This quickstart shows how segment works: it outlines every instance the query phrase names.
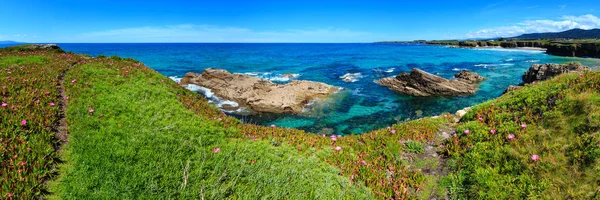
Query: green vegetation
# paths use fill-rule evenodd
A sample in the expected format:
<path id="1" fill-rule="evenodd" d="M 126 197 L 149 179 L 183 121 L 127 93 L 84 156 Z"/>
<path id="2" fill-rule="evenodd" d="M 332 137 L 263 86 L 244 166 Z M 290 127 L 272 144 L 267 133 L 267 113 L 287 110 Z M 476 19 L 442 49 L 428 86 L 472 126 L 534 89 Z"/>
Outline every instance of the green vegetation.
<path id="1" fill-rule="evenodd" d="M 476 106 L 463 119 L 457 129 L 458 136 L 447 142 L 447 152 L 451 157 L 452 169 L 450 190 L 453 197 L 490 199 L 491 198 L 505 198 L 564 199 L 568 198 L 587 199 L 599 197 L 600 167 L 598 158 L 600 154 L 600 116 L 600 72 L 580 74 L 569 74 L 544 82 L 528 86 L 494 100 Z M 470 134 L 464 134 L 467 129 Z"/>
<path id="2" fill-rule="evenodd" d="M 72 199 L 102 198 L 115 199 L 127 198 L 286 199 L 394 199 L 460 198 L 573 198 L 580 199 L 597 198 L 600 179 L 600 136 L 600 73 L 571 74 L 525 87 L 496 99 L 476 106 L 457 124 L 449 114 L 399 124 L 362 134 L 341 137 L 318 135 L 294 129 L 244 124 L 213 107 L 200 95 L 190 91 L 136 61 L 113 56 L 93 58 L 51 50 L 39 51 L 28 49 L 24 51 L 0 50 L 0 87 L 7 86 L 0 91 L 1 101 L 8 105 L 0 108 L 0 154 L 2 161 L 0 168 L 0 198 L 15 199 L 43 197 Z M 55 137 L 62 106 L 66 106 L 69 135 L 69 143 L 61 145 Z M 442 132 L 453 133 L 455 128 L 457 135 L 444 140 Z M 62 105 L 61 88 L 69 100 Z M 58 87 L 64 75 L 64 87 Z"/>

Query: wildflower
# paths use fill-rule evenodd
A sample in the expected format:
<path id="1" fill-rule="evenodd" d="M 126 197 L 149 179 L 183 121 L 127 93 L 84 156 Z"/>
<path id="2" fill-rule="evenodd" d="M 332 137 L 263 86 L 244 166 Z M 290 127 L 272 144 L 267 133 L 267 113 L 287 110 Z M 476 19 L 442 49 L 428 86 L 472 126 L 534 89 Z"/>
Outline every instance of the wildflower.
<path id="1" fill-rule="evenodd" d="M 49 92 L 45 92 L 45 95 L 49 95 L 51 93 Z"/>
<path id="2" fill-rule="evenodd" d="M 367 166 L 367 164 L 365 160 L 361 160 L 361 162 L 360 163 L 365 166 Z"/>
<path id="3" fill-rule="evenodd" d="M 336 141 L 338 139 L 336 137 L 332 135 L 330 138 L 332 141 Z"/>
<path id="4" fill-rule="evenodd" d="M 51 102 L 49 105 L 52 107 L 56 105 L 55 104 Z"/>
<path id="5" fill-rule="evenodd" d="M 95 110 L 91 109 L 88 111 L 90 114 L 94 113 L 94 111 Z"/>
<path id="6" fill-rule="evenodd" d="M 341 138 L 342 136 L 341 135 L 337 135 L 337 138 Z"/>
<path id="7" fill-rule="evenodd" d="M 26 163 L 25 161 L 21 161 L 20 164 L 21 165 L 23 166 L 27 164 Z"/>
<path id="8" fill-rule="evenodd" d="M 391 133 L 394 134 L 396 133 L 396 130 L 391 130 Z"/>
<path id="9" fill-rule="evenodd" d="M 219 153 L 221 151 L 220 148 L 216 147 L 218 148 L 213 149 L 213 151 L 211 152 L 215 153 Z"/>
<path id="10" fill-rule="evenodd" d="M 481 117 L 478 118 L 479 121 L 483 121 L 483 118 Z"/>
<path id="11" fill-rule="evenodd" d="M 336 146 L 334 150 L 336 151 L 340 151 L 343 149 L 339 146 Z"/>
<path id="12" fill-rule="evenodd" d="M 273 124 L 269 127 L 273 128 L 277 127 Z"/>
<path id="13" fill-rule="evenodd" d="M 457 136 L 455 132 L 454 134 L 453 132 L 452 137 L 456 137 Z"/>
<path id="14" fill-rule="evenodd" d="M 490 130 L 490 133 L 494 135 L 495 133 L 496 135 L 496 131 L 497 130 L 494 129 Z"/>
<path id="15" fill-rule="evenodd" d="M 579 74 L 580 77 L 584 76 L 582 75 L 584 74 Z"/>
<path id="16" fill-rule="evenodd" d="M 534 82 L 533 80 L 532 84 L 536 84 L 535 80 Z"/>
<path id="17" fill-rule="evenodd" d="M 219 118 L 216 120 L 221 121 L 222 121 L 222 118 Z"/>
<path id="18" fill-rule="evenodd" d="M 3 106 L 1 107 L 7 107 L 8 105 L 8 104 L 3 102 L 1 105 Z"/>
<path id="19" fill-rule="evenodd" d="M 526 124 L 522 124 L 521 126 L 523 129 L 527 128 L 527 125 Z"/>
<path id="20" fill-rule="evenodd" d="M 3 89 L 7 89 L 7 86 L 3 86 Z"/>
<path id="21" fill-rule="evenodd" d="M 389 126 L 387 126 L 388 131 L 390 129 L 392 128 Z"/>
<path id="22" fill-rule="evenodd" d="M 27 122 L 26 120 L 22 120 L 21 123 L 22 126 L 24 126 L 28 123 Z"/>
<path id="23" fill-rule="evenodd" d="M 469 133 L 470 135 L 470 129 L 469 131 L 468 129 L 464 131 L 464 134 L 468 135 Z"/>
<path id="24" fill-rule="evenodd" d="M 531 156 L 531 158 L 534 162 L 535 161 L 539 160 L 539 156 L 535 154 Z"/>
<path id="25" fill-rule="evenodd" d="M 506 137 L 510 140 L 511 140 L 515 138 L 515 135 L 514 134 L 510 134 Z"/>
<path id="26" fill-rule="evenodd" d="M 76 79 L 73 79 L 71 82 L 73 85 L 76 81 Z"/>

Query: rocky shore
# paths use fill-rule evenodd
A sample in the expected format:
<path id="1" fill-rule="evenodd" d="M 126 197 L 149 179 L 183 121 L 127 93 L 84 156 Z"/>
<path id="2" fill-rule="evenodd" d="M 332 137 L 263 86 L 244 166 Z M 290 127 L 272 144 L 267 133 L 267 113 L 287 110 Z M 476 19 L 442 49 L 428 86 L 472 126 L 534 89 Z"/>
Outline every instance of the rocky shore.
<path id="1" fill-rule="evenodd" d="M 402 73 L 395 77 L 384 78 L 376 81 L 376 83 L 385 86 L 394 91 L 400 93 L 412 96 L 433 96 L 437 95 L 444 96 L 466 96 L 475 94 L 478 89 L 477 83 L 478 83 L 486 79 L 477 74 L 464 70 L 455 75 L 456 79 L 450 80 L 428 73 L 419 69 L 413 68 L 410 73 Z"/>
<path id="2" fill-rule="evenodd" d="M 259 112 L 282 113 L 301 113 L 304 107 L 312 100 L 316 98 L 324 98 L 340 90 L 340 87 L 331 86 L 323 83 L 307 81 L 299 81 L 293 80 L 286 84 L 277 84 L 267 80 L 247 75 L 230 73 L 226 70 L 209 68 L 200 74 L 189 72 L 181 80 L 180 84 L 185 85 L 191 84 L 207 88 L 213 94 L 221 99 L 237 102 L 238 105 L 231 105 L 224 109 L 233 110 L 243 107 Z"/>
<path id="3" fill-rule="evenodd" d="M 591 67 L 584 66 L 578 62 L 569 62 L 562 64 L 533 64 L 522 76 L 523 84 L 530 84 L 539 81 L 543 81 L 565 73 L 574 73 L 578 72 L 591 71 Z M 503 92 L 506 93 L 517 90 L 521 88 L 521 86 L 515 86 L 511 85 Z"/>

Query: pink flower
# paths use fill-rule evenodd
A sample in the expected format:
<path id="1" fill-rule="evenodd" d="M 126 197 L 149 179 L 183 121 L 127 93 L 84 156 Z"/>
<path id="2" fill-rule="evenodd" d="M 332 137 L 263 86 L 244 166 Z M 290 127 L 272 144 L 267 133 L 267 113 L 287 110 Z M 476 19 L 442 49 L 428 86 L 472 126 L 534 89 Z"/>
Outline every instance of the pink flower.
<path id="1" fill-rule="evenodd" d="M 456 133 L 453 133 L 452 136 L 455 137 L 457 136 Z"/>
<path id="2" fill-rule="evenodd" d="M 22 120 L 21 123 L 22 126 L 24 126 L 28 123 L 27 122 L 26 120 Z"/>
<path id="3" fill-rule="evenodd" d="M 361 160 L 361 162 L 360 163 L 365 166 L 367 166 L 367 164 L 365 160 Z"/>
<path id="4" fill-rule="evenodd" d="M 71 82 L 73 85 L 76 81 L 76 79 L 73 79 Z"/>
<path id="5" fill-rule="evenodd" d="M 494 135 L 495 133 L 496 135 L 496 131 L 497 130 L 494 129 L 490 130 L 490 133 Z"/>
<path id="6" fill-rule="evenodd" d="M 396 133 L 396 130 L 391 130 L 391 133 L 394 134 Z"/>
<path id="7" fill-rule="evenodd" d="M 534 162 L 535 161 L 539 160 L 539 156 L 535 154 L 531 156 L 531 158 Z"/>
<path id="8" fill-rule="evenodd" d="M 387 129 L 391 129 L 391 127 L 389 126 L 387 126 Z"/>
<path id="9" fill-rule="evenodd" d="M 49 92 L 45 92 L 45 95 L 49 95 L 51 93 Z"/>
<path id="10" fill-rule="evenodd" d="M 55 104 L 51 102 L 49 105 L 52 107 L 56 105 Z"/>
<path id="11" fill-rule="evenodd" d="M 337 138 L 341 138 L 342 136 L 341 135 L 337 135 Z"/>
<path id="12" fill-rule="evenodd" d="M 337 146 L 333 149 L 336 151 L 340 151 L 343 149 L 339 146 Z"/>
<path id="13" fill-rule="evenodd" d="M 219 118 L 216 120 L 221 121 L 222 121 L 222 118 Z"/>
<path id="14" fill-rule="evenodd" d="M 526 124 L 522 124 L 521 126 L 523 129 L 527 128 L 527 125 Z"/>
<path id="15" fill-rule="evenodd" d="M 92 113 L 94 113 L 94 109 L 90 109 L 88 112 L 91 114 Z"/>
<path id="16" fill-rule="evenodd" d="M 7 89 L 7 86 L 3 86 L 3 89 Z"/>
<path id="17" fill-rule="evenodd" d="M 1 107 L 7 107 L 8 105 L 8 104 L 3 102 L 1 105 L 3 106 Z"/>
<path id="18" fill-rule="evenodd" d="M 213 149 L 213 151 L 211 152 L 215 153 L 219 153 L 221 151 L 220 148 L 216 147 L 218 148 Z"/>
<path id="19" fill-rule="evenodd" d="M 583 74 L 579 74 L 580 77 L 584 75 Z"/>
<path id="20" fill-rule="evenodd" d="M 277 127 L 273 124 L 269 126 L 272 128 L 274 128 Z"/>
<path id="21" fill-rule="evenodd" d="M 326 135 L 324 134 L 322 134 L 322 137 L 326 137 Z"/>
<path id="22" fill-rule="evenodd" d="M 338 139 L 336 137 L 332 135 L 330 138 L 332 141 L 336 141 Z"/>
<path id="23" fill-rule="evenodd" d="M 536 84 L 535 80 L 534 82 L 533 80 L 532 84 Z"/>
<path id="24" fill-rule="evenodd" d="M 468 135 L 469 133 L 470 135 L 470 129 L 469 131 L 468 129 L 464 131 L 464 134 Z"/>
<path id="25" fill-rule="evenodd" d="M 511 140 L 515 138 L 515 135 L 514 134 L 510 134 L 506 137 L 510 140 Z"/>
<path id="26" fill-rule="evenodd" d="M 478 118 L 479 121 L 483 121 L 483 118 L 481 117 Z"/>

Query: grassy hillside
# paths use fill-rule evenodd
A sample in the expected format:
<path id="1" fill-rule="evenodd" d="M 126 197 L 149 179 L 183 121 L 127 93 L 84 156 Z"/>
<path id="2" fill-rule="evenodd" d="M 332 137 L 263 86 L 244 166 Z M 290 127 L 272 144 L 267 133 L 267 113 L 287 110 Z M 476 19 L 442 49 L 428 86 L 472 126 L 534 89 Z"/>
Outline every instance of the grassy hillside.
<path id="1" fill-rule="evenodd" d="M 457 124 L 451 115 L 421 119 L 358 135 L 340 137 L 324 136 L 291 129 L 243 124 L 208 104 L 204 97 L 190 91 L 134 60 L 115 57 L 92 58 L 59 52 L 11 49 L 0 51 L 0 87 L 6 85 L 1 97 L 8 106 L 0 108 L 0 130 L 1 181 L 0 194 L 5 199 L 29 198 L 43 196 L 47 198 L 204 198 L 209 199 L 232 198 L 255 199 L 371 199 L 393 198 L 397 199 L 458 198 L 596 198 L 600 177 L 597 158 L 600 153 L 598 135 L 600 124 L 600 72 L 568 75 L 526 87 L 475 107 Z M 55 136 L 63 128 L 68 130 L 68 143 L 62 144 Z M 67 128 L 59 123 L 65 116 Z"/>

